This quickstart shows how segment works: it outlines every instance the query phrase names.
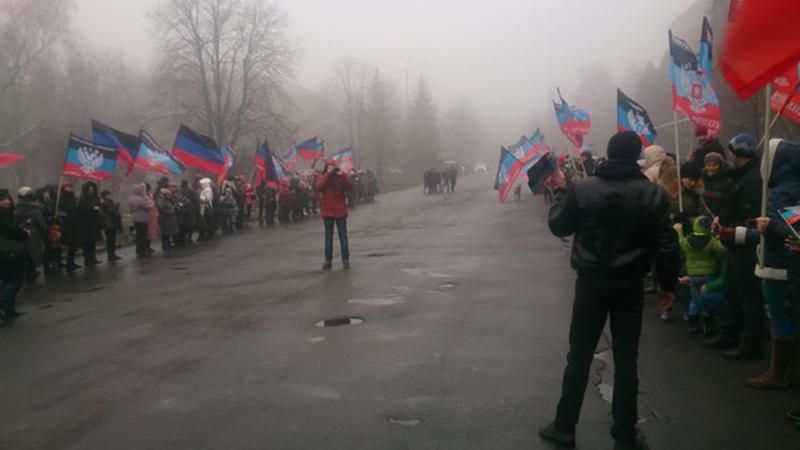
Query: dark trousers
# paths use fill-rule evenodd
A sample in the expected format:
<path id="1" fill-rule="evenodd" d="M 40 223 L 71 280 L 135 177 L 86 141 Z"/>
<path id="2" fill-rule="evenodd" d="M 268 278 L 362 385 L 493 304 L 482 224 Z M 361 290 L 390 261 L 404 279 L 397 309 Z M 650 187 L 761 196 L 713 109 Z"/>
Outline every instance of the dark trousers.
<path id="1" fill-rule="evenodd" d="M 83 255 L 84 263 L 88 265 L 94 264 L 97 260 L 96 255 L 96 242 L 92 242 L 88 243 L 84 243 L 82 246 Z"/>
<path id="2" fill-rule="evenodd" d="M 563 379 L 562 396 L 557 408 L 556 425 L 559 430 L 573 432 L 578 422 L 591 367 L 599 338 L 609 316 L 614 362 L 614 386 L 612 410 L 614 422 L 611 432 L 614 439 L 625 440 L 635 437 L 637 418 L 638 379 L 637 366 L 639 341 L 641 330 L 643 303 L 643 287 L 641 279 L 626 279 L 579 275 L 576 285 L 569 339 L 570 347 Z"/>
<path id="3" fill-rule="evenodd" d="M 106 245 L 106 251 L 109 258 L 116 255 L 116 246 L 117 230 L 113 229 L 105 229 Z"/>
<path id="4" fill-rule="evenodd" d="M 150 244 L 148 237 L 148 222 L 134 222 L 135 232 L 136 256 L 146 256 L 149 254 Z"/>
<path id="5" fill-rule="evenodd" d="M 16 313 L 16 299 L 17 295 L 24 284 L 25 278 L 25 270 L 19 267 L 9 270 L 4 270 L 0 272 L 0 311 L 7 315 Z"/>
<path id="6" fill-rule="evenodd" d="M 349 261 L 350 257 L 349 248 L 349 243 L 347 233 L 347 218 L 323 218 L 325 233 L 325 260 L 328 262 L 332 261 L 333 257 L 333 239 L 334 225 L 338 232 L 341 250 L 342 260 L 345 261 Z"/>
<path id="7" fill-rule="evenodd" d="M 733 340 L 740 337 L 743 342 L 751 344 L 759 344 L 765 333 L 765 302 L 760 280 L 755 276 L 754 271 L 757 261 L 756 248 L 748 247 L 746 248 L 735 248 L 727 252 L 728 261 L 726 279 L 729 283 L 728 292 L 728 301 L 722 315 L 722 322 L 720 328 L 724 338 Z"/>

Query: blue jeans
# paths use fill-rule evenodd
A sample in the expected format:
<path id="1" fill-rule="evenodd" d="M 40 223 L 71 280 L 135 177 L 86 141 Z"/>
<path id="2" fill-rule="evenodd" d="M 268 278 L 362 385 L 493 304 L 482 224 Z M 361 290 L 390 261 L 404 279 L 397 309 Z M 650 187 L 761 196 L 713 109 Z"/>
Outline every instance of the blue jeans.
<path id="1" fill-rule="evenodd" d="M 787 281 L 763 279 L 763 288 L 768 310 L 769 311 L 774 337 L 778 339 L 787 339 L 796 337 L 798 333 L 795 322 L 790 311 L 786 308 L 785 301 L 785 293 L 787 285 Z"/>
<path id="2" fill-rule="evenodd" d="M 698 299 L 701 295 L 700 288 L 715 278 L 712 276 L 701 276 L 693 277 L 690 277 L 690 284 L 689 288 L 690 292 L 690 300 L 688 310 L 687 312 L 688 316 L 697 316 L 699 312 Z"/>
<path id="3" fill-rule="evenodd" d="M 347 233 L 347 217 L 343 218 L 323 218 L 325 233 L 325 259 L 327 262 L 331 262 L 333 258 L 333 236 L 334 226 L 336 226 L 338 233 L 340 243 L 342 259 L 344 261 L 349 261 L 350 257 L 349 248 L 349 243 Z"/>
<path id="4" fill-rule="evenodd" d="M 16 312 L 16 298 L 25 281 L 25 269 L 21 270 L 3 270 L 0 274 L 0 311 L 7 313 L 12 313 Z"/>

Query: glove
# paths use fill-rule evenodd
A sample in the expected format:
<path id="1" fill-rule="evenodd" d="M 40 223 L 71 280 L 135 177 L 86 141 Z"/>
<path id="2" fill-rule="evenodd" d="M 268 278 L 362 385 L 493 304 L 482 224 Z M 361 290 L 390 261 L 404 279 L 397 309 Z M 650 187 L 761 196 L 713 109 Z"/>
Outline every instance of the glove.
<path id="1" fill-rule="evenodd" d="M 719 233 L 719 237 L 720 241 L 725 242 L 733 242 L 735 239 L 735 227 L 720 227 Z"/>

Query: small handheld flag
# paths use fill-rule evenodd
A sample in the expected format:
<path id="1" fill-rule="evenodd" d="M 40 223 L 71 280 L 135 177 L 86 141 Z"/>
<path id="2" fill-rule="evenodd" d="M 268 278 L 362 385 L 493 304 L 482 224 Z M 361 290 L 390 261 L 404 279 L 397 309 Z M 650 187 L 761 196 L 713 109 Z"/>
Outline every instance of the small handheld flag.
<path id="1" fill-rule="evenodd" d="M 640 137 L 644 146 L 652 145 L 656 138 L 657 134 L 653 124 L 648 115 L 646 110 L 640 105 L 628 97 L 619 89 L 617 91 L 617 127 L 618 131 L 624 131 L 628 130 L 636 132 Z"/>
<path id="2" fill-rule="evenodd" d="M 111 179 L 116 166 L 117 150 L 110 147 L 101 146 L 73 134 L 70 134 L 63 170 L 63 176 L 99 181 L 105 181 Z"/>
<path id="3" fill-rule="evenodd" d="M 556 164 L 554 163 L 550 153 L 541 156 L 524 167 L 523 169 L 527 175 L 528 181 L 528 185 L 532 193 L 536 195 L 542 192 L 544 188 L 544 183 L 555 171 Z"/>
<path id="4" fill-rule="evenodd" d="M 186 166 L 194 168 L 204 172 L 219 176 L 224 175 L 225 167 L 225 161 L 223 156 L 219 150 L 219 147 L 212 138 L 199 133 L 182 124 L 177 135 L 172 154 L 178 160 Z"/>
<path id="5" fill-rule="evenodd" d="M 140 144 L 134 164 L 135 168 L 142 171 L 160 173 L 166 175 L 180 175 L 184 173 L 184 166 L 172 156 L 168 151 L 158 144 L 152 136 L 144 130 L 141 130 L 139 136 Z"/>

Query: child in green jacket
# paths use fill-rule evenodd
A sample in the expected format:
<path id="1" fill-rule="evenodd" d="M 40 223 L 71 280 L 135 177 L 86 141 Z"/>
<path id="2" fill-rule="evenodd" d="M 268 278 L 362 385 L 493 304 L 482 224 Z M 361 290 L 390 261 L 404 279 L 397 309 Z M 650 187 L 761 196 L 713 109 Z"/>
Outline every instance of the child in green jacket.
<path id="1" fill-rule="evenodd" d="M 705 216 L 699 216 L 693 221 L 691 234 L 685 236 L 681 226 L 676 226 L 679 236 L 679 241 L 685 266 L 685 275 L 678 279 L 681 284 L 690 287 L 690 301 L 687 313 L 691 334 L 710 334 L 714 315 L 719 312 L 725 301 L 723 290 L 724 284 L 723 278 L 726 249 L 719 240 L 710 233 L 711 220 Z M 701 312 L 703 316 L 702 325 L 700 321 Z"/>

